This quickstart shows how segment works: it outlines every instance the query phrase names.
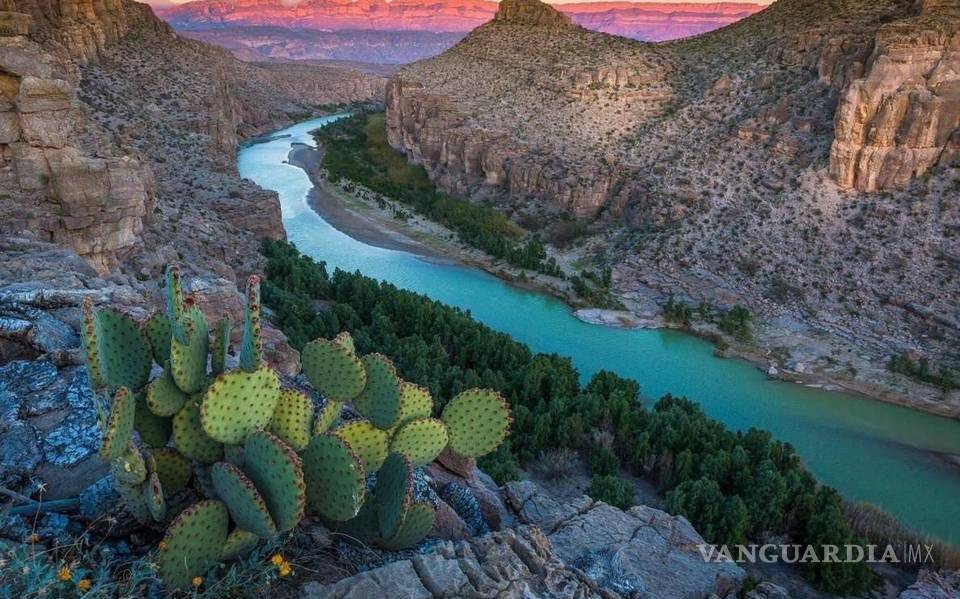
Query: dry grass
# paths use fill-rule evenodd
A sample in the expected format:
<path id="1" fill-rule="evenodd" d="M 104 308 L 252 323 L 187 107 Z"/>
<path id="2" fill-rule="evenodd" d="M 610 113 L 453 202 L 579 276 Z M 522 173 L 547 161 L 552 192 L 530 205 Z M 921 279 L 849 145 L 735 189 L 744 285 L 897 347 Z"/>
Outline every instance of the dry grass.
<path id="1" fill-rule="evenodd" d="M 535 467 L 547 480 L 560 480 L 568 478 L 575 473 L 579 464 L 579 457 L 576 451 L 566 448 L 559 448 L 545 451 L 540 453 Z"/>
<path id="2" fill-rule="evenodd" d="M 872 544 L 881 545 L 892 545 L 902 560 L 904 547 L 921 545 L 932 546 L 932 554 L 938 569 L 955 570 L 960 569 L 960 548 L 937 539 L 908 530 L 893 517 L 876 506 L 866 503 L 845 502 L 845 510 L 847 519 L 854 533 Z M 930 564 L 905 564 L 906 567 L 922 567 L 929 568 Z"/>

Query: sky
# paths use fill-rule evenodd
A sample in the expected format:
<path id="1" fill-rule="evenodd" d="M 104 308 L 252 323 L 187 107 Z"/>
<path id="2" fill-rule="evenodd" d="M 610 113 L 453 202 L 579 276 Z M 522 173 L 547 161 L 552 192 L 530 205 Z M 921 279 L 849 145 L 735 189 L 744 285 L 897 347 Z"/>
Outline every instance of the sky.
<path id="1" fill-rule="evenodd" d="M 757 4 L 770 4 L 776 0 L 627 0 L 625 1 L 666 3 L 702 3 L 704 4 L 715 3 L 719 1 L 745 2 Z M 192 0 L 140 0 L 156 6 L 175 4 L 183 4 Z M 582 2 L 596 2 L 605 0 L 544 0 L 550 4 L 562 4 Z M 625 0 L 609 0 L 612 1 L 623 1 Z"/>

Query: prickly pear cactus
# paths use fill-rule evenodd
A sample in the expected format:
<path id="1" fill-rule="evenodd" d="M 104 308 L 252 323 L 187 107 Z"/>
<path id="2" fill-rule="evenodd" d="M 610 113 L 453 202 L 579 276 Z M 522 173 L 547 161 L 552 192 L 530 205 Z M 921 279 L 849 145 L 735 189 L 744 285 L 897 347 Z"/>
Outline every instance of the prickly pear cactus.
<path id="1" fill-rule="evenodd" d="M 213 463 L 223 458 L 223 445 L 207 435 L 201 423 L 200 409 L 195 401 L 189 401 L 173 418 L 173 426 L 172 439 L 174 445 L 184 456 L 202 463 Z"/>
<path id="2" fill-rule="evenodd" d="M 170 417 L 177 413 L 189 398 L 177 385 L 170 373 L 169 363 L 161 376 L 155 379 L 147 386 L 146 395 L 146 404 L 153 414 L 163 417 Z"/>
<path id="3" fill-rule="evenodd" d="M 245 315 L 243 330 L 243 335 L 241 343 L 239 364 L 241 369 L 247 371 L 253 371 L 260 367 L 262 356 L 262 344 L 260 314 L 260 278 L 256 275 L 252 275 L 249 279 L 247 285 Z"/>
<path id="4" fill-rule="evenodd" d="M 314 437 L 302 455 L 304 479 L 306 484 L 306 497 L 310 509 L 331 520 L 338 521 L 346 521 L 356 516 L 364 500 L 365 494 L 365 474 L 361 460 L 351 448 L 339 438 L 333 435 L 324 434 Z"/>
<path id="5" fill-rule="evenodd" d="M 172 590 L 189 588 L 194 577 L 201 577 L 218 562 L 227 540 L 229 519 L 227 509 L 223 502 L 215 500 L 205 500 L 187 508 L 177 516 L 168 529 L 159 549 L 158 564 L 160 574 L 167 588 Z"/>
<path id="6" fill-rule="evenodd" d="M 366 370 L 360 360 L 349 350 L 340 344 L 322 339 L 317 339 L 307 344 L 301 354 L 302 370 L 312 386 L 329 400 L 342 401 L 350 401 L 363 391 L 367 378 Z"/>
<path id="7" fill-rule="evenodd" d="M 353 420 L 343 424 L 333 431 L 333 434 L 345 442 L 360 458 L 367 473 L 377 472 L 387 457 L 389 447 L 387 433 L 373 426 L 368 420 Z"/>
<path id="8" fill-rule="evenodd" d="M 244 448 L 244 472 L 260 492 L 279 531 L 283 532 L 293 529 L 303 516 L 305 505 L 305 485 L 300 456 L 273 435 L 263 430 L 250 435 L 247 439 Z"/>
<path id="9" fill-rule="evenodd" d="M 269 539 L 276 535 L 277 528 L 262 496 L 250 479 L 235 465 L 225 462 L 217 462 L 211 469 L 211 480 L 218 497 L 224 502 L 234 522 L 241 528 L 263 539 Z"/>
<path id="10" fill-rule="evenodd" d="M 149 341 L 154 361 L 159 364 L 164 364 L 169 360 L 170 354 L 170 342 L 172 334 L 171 324 L 166 314 L 161 312 L 157 312 L 145 323 L 144 330 Z"/>
<path id="11" fill-rule="evenodd" d="M 461 393 L 451 400 L 444 408 L 441 418 L 448 431 L 450 449 L 464 457 L 479 457 L 496 449 L 507 435 L 512 420 L 509 405 L 496 391 L 473 389 Z"/>
<path id="12" fill-rule="evenodd" d="M 313 436 L 322 434 L 330 430 L 339 419 L 343 408 L 343 403 L 328 398 L 317 412 L 312 431 Z"/>
<path id="13" fill-rule="evenodd" d="M 415 545 L 425 538 L 433 528 L 436 511 L 431 504 L 424 502 L 414 502 L 409 507 L 396 533 L 392 537 L 376 540 L 377 545 L 384 549 L 391 551 L 397 551 Z"/>
<path id="14" fill-rule="evenodd" d="M 265 428 L 271 420 L 280 395 L 279 379 L 275 371 L 264 365 L 252 371 L 238 370 L 218 375 L 206 392 L 201 408 L 201 420 L 205 431 L 214 440 L 229 444 L 241 444 L 251 432 Z"/>
<path id="15" fill-rule="evenodd" d="M 104 388 L 107 384 L 101 365 L 101 361 L 98 346 L 93 302 L 90 297 L 85 297 L 82 304 L 83 321 L 82 326 L 82 341 L 91 388 L 95 390 Z"/>
<path id="16" fill-rule="evenodd" d="M 403 454 L 409 459 L 414 467 L 421 467 L 433 461 L 443 450 L 447 446 L 448 440 L 447 430 L 442 421 L 431 418 L 422 418 L 416 420 L 412 420 L 400 427 L 394 435 L 390 447 L 390 451 Z"/>
<path id="17" fill-rule="evenodd" d="M 101 458 L 108 461 L 120 457 L 127 449 L 130 443 L 134 426 L 135 412 L 136 408 L 135 398 L 126 387 L 120 387 L 114 395 L 111 408 L 110 416 L 103 431 L 99 454 Z"/>
<path id="18" fill-rule="evenodd" d="M 261 539 L 257 535 L 239 528 L 235 528 L 229 534 L 225 543 L 220 559 L 223 561 L 229 561 L 241 558 L 246 555 L 258 545 Z"/>
<path id="19" fill-rule="evenodd" d="M 116 481 L 123 484 L 132 485 L 138 485 L 142 483 L 146 480 L 148 472 L 145 462 L 141 453 L 132 442 L 129 442 L 125 451 L 119 456 L 111 461 L 111 473 Z"/>
<path id="20" fill-rule="evenodd" d="M 171 339 L 170 356 L 170 367 L 171 373 L 178 387 L 187 394 L 197 393 L 205 387 L 207 378 L 206 370 L 207 366 L 209 342 L 209 334 L 205 317 L 198 307 L 192 306 L 184 309 L 180 324 L 181 334 L 176 333 L 177 327 Z"/>
<path id="21" fill-rule="evenodd" d="M 148 408 L 145 393 L 142 397 L 138 397 L 136 402 L 134 427 L 143 442 L 151 447 L 163 447 L 169 442 L 172 431 L 172 423 L 170 418 L 158 416 Z"/>
<path id="22" fill-rule="evenodd" d="M 229 316 L 225 316 L 218 323 L 215 329 L 214 336 L 214 341 L 211 350 L 211 369 L 213 374 L 218 375 L 226 371 L 226 360 L 230 345 L 231 323 Z"/>
<path id="23" fill-rule="evenodd" d="M 170 447 L 164 447 L 151 450 L 150 455 L 155 465 L 155 469 L 165 493 L 171 496 L 186 488 L 192 476 L 189 460 L 185 456 L 175 449 Z"/>
<path id="24" fill-rule="evenodd" d="M 378 474 L 374 494 L 374 499 L 379 531 L 382 538 L 393 538 L 399 530 L 412 499 L 413 469 L 408 459 L 401 454 L 393 453 L 388 456 Z"/>
<path id="25" fill-rule="evenodd" d="M 400 407 L 396 426 L 400 426 L 412 420 L 424 418 L 429 418 L 433 413 L 433 400 L 430 394 L 429 390 L 416 384 L 404 381 L 401 385 Z"/>
<path id="26" fill-rule="evenodd" d="M 281 389 L 268 429 L 296 451 L 303 451 L 307 446 L 311 437 L 311 430 L 314 420 L 314 404 L 305 394 L 294 389 Z"/>
<path id="27" fill-rule="evenodd" d="M 91 372 L 91 382 L 96 376 L 111 389 L 125 387 L 131 390 L 139 390 L 147 383 L 152 365 L 152 353 L 146 335 L 135 320 L 120 312 L 107 308 L 85 313 L 84 331 L 89 330 L 92 323 L 93 339 L 88 341 L 88 364 L 96 360 Z M 90 351 L 95 344 L 95 352 Z"/>
<path id="28" fill-rule="evenodd" d="M 167 507 L 163 489 L 158 474 L 155 472 L 150 474 L 144 486 L 144 500 L 147 506 L 148 511 L 154 520 L 158 521 L 162 521 L 166 515 Z"/>
<path id="29" fill-rule="evenodd" d="M 380 354 L 368 354 L 361 359 L 366 375 L 367 380 L 362 392 L 352 401 L 358 411 L 370 420 L 372 424 L 381 429 L 388 429 L 395 425 L 400 412 L 400 381 L 396 374 L 393 363 L 387 357 Z"/>

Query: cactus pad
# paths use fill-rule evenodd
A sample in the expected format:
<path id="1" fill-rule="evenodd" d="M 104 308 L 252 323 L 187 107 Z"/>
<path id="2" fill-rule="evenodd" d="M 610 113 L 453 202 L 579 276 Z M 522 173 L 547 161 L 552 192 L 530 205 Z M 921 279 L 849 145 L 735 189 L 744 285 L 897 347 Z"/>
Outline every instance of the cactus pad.
<path id="1" fill-rule="evenodd" d="M 312 435 L 319 435 L 328 431 L 337 421 L 340 417 L 343 406 L 342 402 L 339 402 L 328 398 L 323 405 L 318 411 L 314 423 L 312 431 Z"/>
<path id="2" fill-rule="evenodd" d="M 157 474 L 167 496 L 172 496 L 187 486 L 192 475 L 189 461 L 186 457 L 174 448 L 164 447 L 152 450 L 150 454 L 155 464 Z"/>
<path id="3" fill-rule="evenodd" d="M 246 555 L 260 542 L 260 538 L 248 531 L 238 528 L 234 528 L 229 534 L 225 543 L 221 557 L 221 561 L 231 561 L 242 557 Z"/>
<path id="4" fill-rule="evenodd" d="M 399 414 L 397 420 L 397 426 L 401 426 L 407 422 L 412 420 L 431 417 L 433 410 L 433 400 L 428 389 L 406 381 L 401 382 L 401 393 Z"/>
<path id="5" fill-rule="evenodd" d="M 214 340 L 211 349 L 211 370 L 214 375 L 224 372 L 226 368 L 226 361 L 230 345 L 231 323 L 229 316 L 225 316 L 217 323 L 214 333 Z"/>
<path id="6" fill-rule="evenodd" d="M 223 455 L 223 445 L 208 436 L 202 427 L 199 408 L 195 401 L 190 401 L 173 417 L 173 442 L 177 449 L 187 458 L 204 463 L 212 463 L 221 459 Z"/>
<path id="7" fill-rule="evenodd" d="M 400 412 L 400 380 L 397 376 L 393 363 L 387 357 L 380 354 L 371 354 L 364 356 L 361 360 L 367 375 L 367 381 L 362 392 L 355 398 L 353 402 L 358 411 L 370 420 L 377 428 L 388 429 L 395 425 Z"/>
<path id="8" fill-rule="evenodd" d="M 472 389 L 463 392 L 452 399 L 444 408 L 441 418 L 448 429 L 450 449 L 464 457 L 479 457 L 496 449 L 506 436 L 511 422 L 511 415 L 509 405 L 495 390 Z"/>
<path id="9" fill-rule="evenodd" d="M 96 334 L 95 318 L 92 299 L 88 296 L 83 299 L 82 306 L 83 319 L 82 326 L 82 341 L 91 388 L 95 390 L 105 387 L 106 383 L 101 365 Z"/>
<path id="10" fill-rule="evenodd" d="M 181 341 L 185 341 L 182 318 L 184 309 L 184 305 L 181 276 L 179 267 L 175 265 L 168 265 L 165 275 L 166 311 L 168 322 L 171 326 L 172 335 L 178 337 Z"/>
<path id="11" fill-rule="evenodd" d="M 229 521 L 227 508 L 222 502 L 214 500 L 204 500 L 186 509 L 170 525 L 161 544 L 158 559 L 159 572 L 167 588 L 171 590 L 188 588 L 193 578 L 203 575 L 218 562 L 227 538 Z"/>
<path id="12" fill-rule="evenodd" d="M 314 405 L 310 398 L 303 393 L 293 389 L 285 389 L 280 391 L 278 400 L 269 425 L 269 430 L 290 446 L 296 451 L 301 451 L 305 449 L 311 438 L 311 429 L 314 417 Z"/>
<path id="13" fill-rule="evenodd" d="M 182 391 L 189 394 L 193 394 L 202 390 L 206 383 L 206 372 L 209 343 L 209 335 L 205 317 L 198 307 L 194 306 L 185 311 L 182 316 L 183 324 L 183 334 L 181 339 L 175 333 L 171 339 L 170 356 L 170 363 L 172 376 Z"/>
<path id="14" fill-rule="evenodd" d="M 257 369 L 261 366 L 262 346 L 260 315 L 260 277 L 252 274 L 248 280 L 246 294 L 246 302 L 243 332 L 240 349 L 239 364 L 241 369 L 249 372 Z"/>
<path id="15" fill-rule="evenodd" d="M 333 433 L 347 444 L 361 459 L 365 472 L 370 473 L 377 472 L 388 455 L 388 437 L 386 432 L 375 427 L 367 420 L 353 420 L 339 426 Z"/>
<path id="16" fill-rule="evenodd" d="M 225 503 L 233 520 L 238 526 L 263 539 L 268 539 L 276 535 L 277 529 L 262 496 L 255 486 L 239 468 L 227 462 L 219 462 L 211 468 L 211 480 L 218 497 Z"/>
<path id="17" fill-rule="evenodd" d="M 131 484 L 115 481 L 114 487 L 121 499 L 124 507 L 137 521 L 146 524 L 150 523 L 152 519 L 145 500 L 143 491 L 142 484 Z"/>
<path id="18" fill-rule="evenodd" d="M 356 516 L 365 496 L 365 475 L 361 460 L 348 445 L 336 436 L 323 434 L 313 438 L 302 456 L 307 499 L 310 509 L 334 521 L 346 521 Z"/>
<path id="19" fill-rule="evenodd" d="M 244 450 L 245 459 L 244 472 L 261 493 L 279 531 L 284 532 L 292 529 L 303 516 L 305 504 L 305 487 L 301 461 L 298 455 L 275 436 L 262 430 L 249 435 Z"/>
<path id="20" fill-rule="evenodd" d="M 152 355 L 147 337 L 136 321 L 121 312 L 108 308 L 95 311 L 93 318 L 101 374 L 107 386 L 111 388 L 126 387 L 132 390 L 139 390 L 147 383 L 152 365 Z"/>
<path id="21" fill-rule="evenodd" d="M 340 532 L 363 543 L 370 543 L 380 538 L 377 521 L 376 512 L 373 501 L 365 501 L 356 516 L 348 521 L 344 522 L 334 529 Z"/>
<path id="22" fill-rule="evenodd" d="M 159 364 L 164 364 L 169 360 L 170 354 L 170 343 L 172 332 L 170 322 L 166 314 L 160 312 L 156 312 L 147 320 L 144 326 L 144 330 L 149 341 L 150 346 L 154 361 Z"/>
<path id="23" fill-rule="evenodd" d="M 147 404 L 145 393 L 143 393 L 137 398 L 135 410 L 135 418 L 134 427 L 143 442 L 151 447 L 161 447 L 167 444 L 170 438 L 172 429 L 171 419 L 158 416 L 151 412 Z"/>
<path id="24" fill-rule="evenodd" d="M 211 438 L 224 443 L 233 444 L 240 444 L 255 430 L 263 429 L 270 421 L 278 401 L 280 388 L 277 373 L 263 364 L 261 367 L 251 372 L 238 370 L 218 375 L 205 394 L 201 409 L 201 418 L 204 429 Z"/>
<path id="25" fill-rule="evenodd" d="M 432 530 L 435 518 L 435 510 L 429 502 L 414 502 L 410 506 L 398 530 L 392 537 L 383 539 L 377 542 L 380 547 L 389 551 L 398 551 L 413 546 L 425 538 Z"/>
<path id="26" fill-rule="evenodd" d="M 118 457 L 111 461 L 110 466 L 111 472 L 115 481 L 122 484 L 131 485 L 138 485 L 144 482 L 147 477 L 147 469 L 142 455 L 135 445 L 131 442 L 123 453 Z"/>
<path id="27" fill-rule="evenodd" d="M 154 472 L 149 477 L 143 487 L 144 499 L 148 511 L 153 519 L 159 522 L 163 520 L 166 515 L 167 508 L 162 485 L 159 478 L 158 474 Z"/>
<path id="28" fill-rule="evenodd" d="M 414 467 L 423 466 L 431 462 L 442 452 L 448 441 L 447 431 L 442 421 L 432 418 L 422 418 L 410 421 L 398 429 L 394 435 L 390 447 L 390 451 L 403 454 L 409 459 Z"/>
<path id="29" fill-rule="evenodd" d="M 163 417 L 170 417 L 181 409 L 188 397 L 177 385 L 170 373 L 169 362 L 167 367 L 162 375 L 151 382 L 147 388 L 146 395 L 146 402 L 148 407 L 153 414 Z"/>
<path id="30" fill-rule="evenodd" d="M 301 354 L 302 369 L 312 386 L 326 398 L 338 401 L 348 401 L 354 398 L 363 390 L 368 378 L 362 362 L 348 350 L 336 343 L 322 339 L 316 339 L 305 346 Z"/>
<path id="31" fill-rule="evenodd" d="M 342 331 L 335 336 L 332 340 L 335 343 L 341 346 L 345 349 L 352 355 L 356 355 L 356 351 L 354 341 L 349 331 Z"/>
<path id="32" fill-rule="evenodd" d="M 408 459 L 401 454 L 392 453 L 387 458 L 377 475 L 374 497 L 378 526 L 382 538 L 390 538 L 397 534 L 412 499 L 413 470 Z"/>
<path id="33" fill-rule="evenodd" d="M 134 426 L 136 407 L 136 402 L 135 398 L 126 387 L 120 387 L 114 395 L 109 418 L 103 431 L 101 444 L 99 452 L 101 458 L 108 461 L 117 458 L 125 452 L 130 442 Z"/>

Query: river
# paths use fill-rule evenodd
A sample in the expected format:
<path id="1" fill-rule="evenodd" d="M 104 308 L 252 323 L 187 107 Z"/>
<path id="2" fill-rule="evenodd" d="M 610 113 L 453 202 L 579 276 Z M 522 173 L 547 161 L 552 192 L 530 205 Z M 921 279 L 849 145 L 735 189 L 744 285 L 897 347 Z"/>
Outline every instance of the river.
<path id="1" fill-rule="evenodd" d="M 240 175 L 279 193 L 286 235 L 302 252 L 333 267 L 360 272 L 427 295 L 448 304 L 470 310 L 474 318 L 542 352 L 554 352 L 571 358 L 585 380 L 602 368 L 637 380 L 648 403 L 668 392 L 698 401 L 709 415 L 738 430 L 757 426 L 794 445 L 806 465 L 821 481 L 838 489 L 847 498 L 871 502 L 894 514 L 909 527 L 960 545 L 960 469 L 935 454 L 960 454 L 960 422 L 848 394 L 820 390 L 773 380 L 745 361 L 715 358 L 711 344 L 690 335 L 674 331 L 617 329 L 588 324 L 576 319 L 568 306 L 551 296 L 514 287 L 478 269 L 427 260 L 412 254 L 370 246 L 337 231 L 310 208 L 305 200 L 312 185 L 303 170 L 285 163 L 292 143 L 315 144 L 309 132 L 338 117 L 332 116 L 303 122 L 241 149 L 237 157 Z"/>

